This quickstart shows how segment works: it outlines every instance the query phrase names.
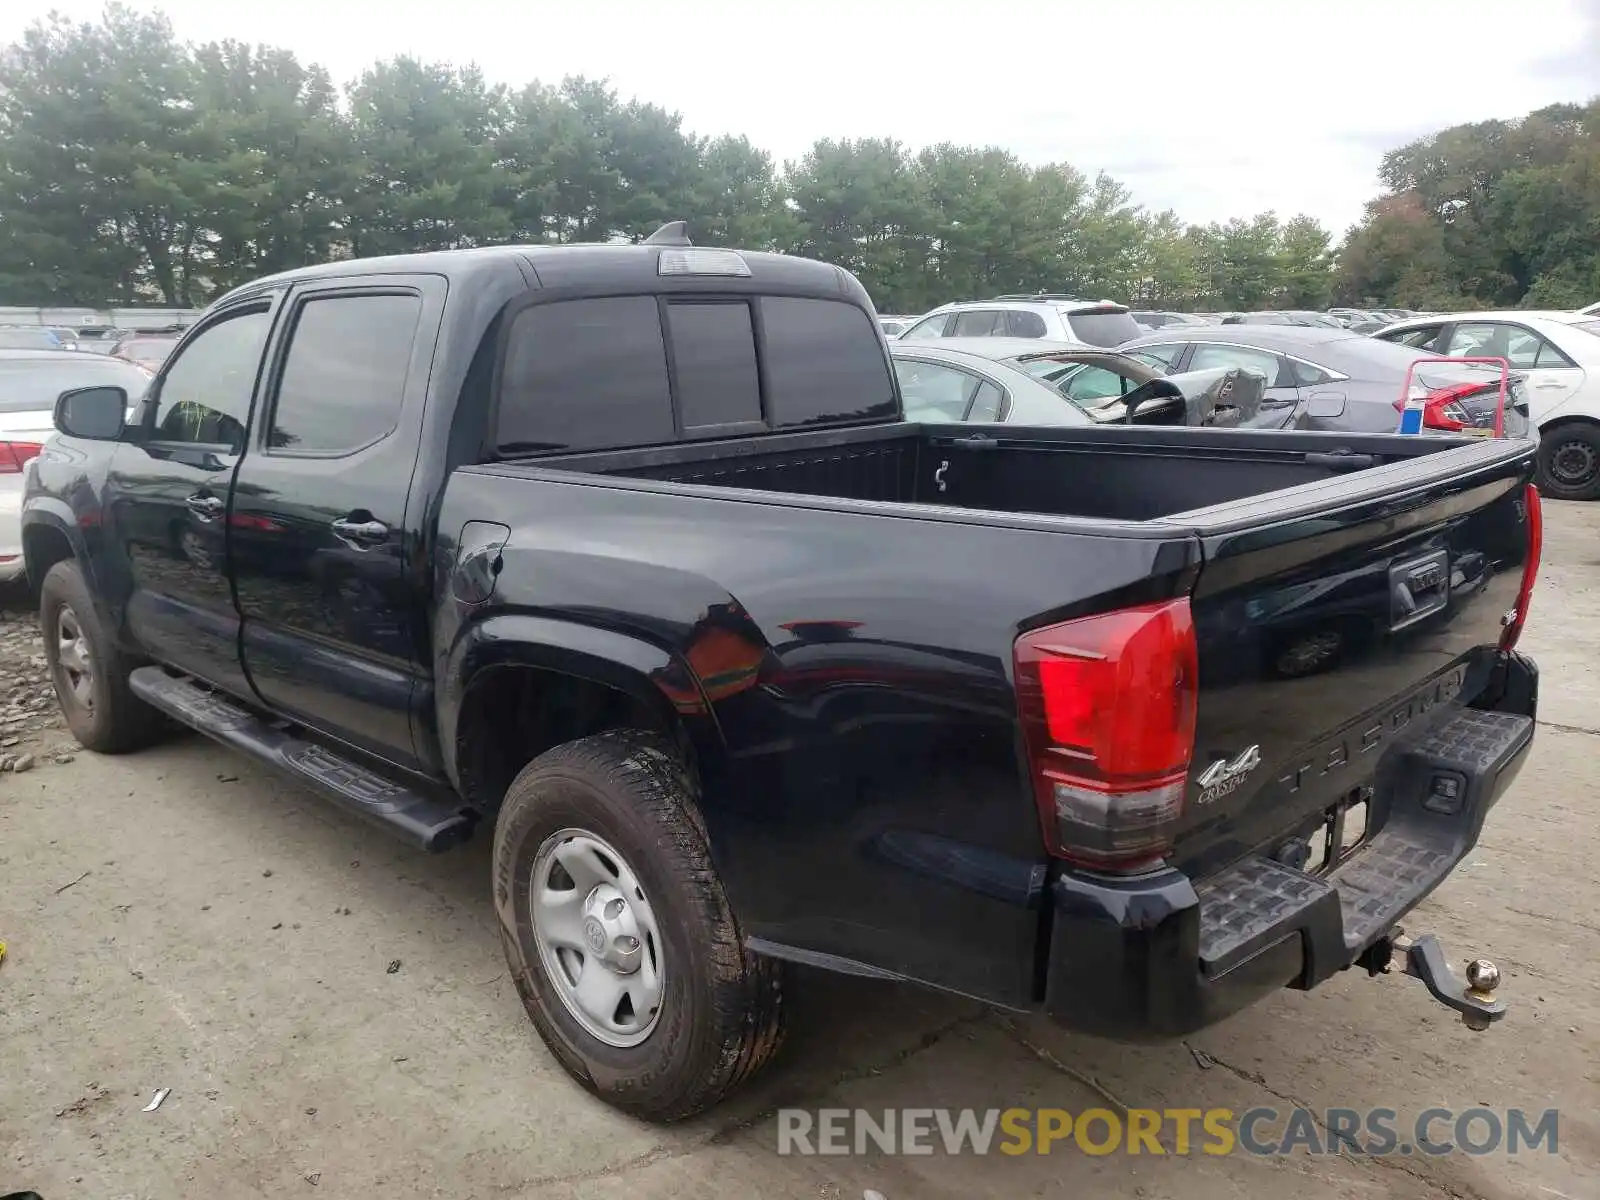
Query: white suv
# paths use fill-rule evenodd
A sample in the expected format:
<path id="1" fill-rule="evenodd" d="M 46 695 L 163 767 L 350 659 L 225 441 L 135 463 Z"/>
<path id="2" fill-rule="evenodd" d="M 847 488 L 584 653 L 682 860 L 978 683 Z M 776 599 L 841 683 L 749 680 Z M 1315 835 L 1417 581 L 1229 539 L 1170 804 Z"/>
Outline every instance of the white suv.
<path id="1" fill-rule="evenodd" d="M 987 301 L 951 302 L 931 311 L 900 335 L 900 340 L 912 341 L 948 337 L 975 337 L 996 336 L 1047 339 L 1110 348 L 1147 333 L 1136 323 L 1126 306 L 1107 301 L 1088 301 L 1061 295 L 1004 295 Z"/>

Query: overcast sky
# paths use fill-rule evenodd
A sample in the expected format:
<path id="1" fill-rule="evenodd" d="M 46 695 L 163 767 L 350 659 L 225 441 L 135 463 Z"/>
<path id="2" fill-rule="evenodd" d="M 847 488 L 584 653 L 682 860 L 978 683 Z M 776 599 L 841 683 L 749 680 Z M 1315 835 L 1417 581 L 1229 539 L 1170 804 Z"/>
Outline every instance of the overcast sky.
<path id="1" fill-rule="evenodd" d="M 818 137 L 892 136 L 914 148 L 944 140 L 1003 146 L 1031 163 L 1065 160 L 1088 172 L 1104 169 L 1129 185 L 1138 203 L 1202 223 L 1274 209 L 1281 217 L 1307 212 L 1341 234 L 1378 189 L 1375 171 L 1383 151 L 1451 123 L 1520 115 L 1543 104 L 1600 94 L 1600 0 L 950 0 L 807 0 L 796 2 L 705 0 L 277 0 L 243 4 L 227 0 L 132 0 L 135 8 L 164 10 L 183 40 L 233 39 L 282 45 L 350 82 L 373 60 L 403 54 L 480 66 L 491 80 L 517 84 L 575 74 L 609 78 L 618 91 L 678 110 L 697 134 L 743 133 L 781 160 L 797 157 Z M 0 39 L 9 40 L 51 8 L 86 19 L 100 12 L 99 0 L 0 0 Z"/>

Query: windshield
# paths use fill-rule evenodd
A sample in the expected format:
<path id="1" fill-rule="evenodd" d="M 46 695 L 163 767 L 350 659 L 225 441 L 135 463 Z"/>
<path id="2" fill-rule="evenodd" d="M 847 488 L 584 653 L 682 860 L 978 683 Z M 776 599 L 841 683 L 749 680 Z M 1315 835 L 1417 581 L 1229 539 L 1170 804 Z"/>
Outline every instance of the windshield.
<path id="1" fill-rule="evenodd" d="M 1573 322 L 1572 327 L 1600 337 L 1600 319 Z"/>
<path id="2" fill-rule="evenodd" d="M 52 412 L 59 393 L 69 389 L 99 385 L 123 387 L 128 393 L 131 402 L 143 394 L 151 376 L 149 372 L 135 365 L 87 355 L 64 355 L 57 361 L 51 361 L 56 357 L 40 358 L 0 359 L 0 413 Z"/>
<path id="3" fill-rule="evenodd" d="M 1117 346 L 1126 341 L 1143 336 L 1147 331 L 1136 322 L 1127 310 L 1118 308 L 1064 313 L 1065 317 L 1075 339 L 1089 345 L 1105 347 Z"/>

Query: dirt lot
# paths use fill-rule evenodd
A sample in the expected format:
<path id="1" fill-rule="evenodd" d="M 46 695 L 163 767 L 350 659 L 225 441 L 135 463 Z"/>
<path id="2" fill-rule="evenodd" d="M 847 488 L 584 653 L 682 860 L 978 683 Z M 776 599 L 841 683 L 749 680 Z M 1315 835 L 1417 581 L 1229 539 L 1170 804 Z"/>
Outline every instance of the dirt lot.
<path id="1" fill-rule="evenodd" d="M 36 710 L 35 634 L 14 610 L 0 625 L 0 742 L 0 755 L 32 754 L 31 769 L 0 777 L 0 1097 L 0 1192 L 30 1186 L 49 1200 L 83 1197 L 306 1196 L 846 1198 L 874 1189 L 890 1200 L 1036 1196 L 1359 1198 L 1594 1200 L 1600 1191 L 1600 836 L 1592 799 L 1600 777 L 1600 506 L 1548 505 L 1546 564 L 1526 645 L 1543 661 L 1542 726 L 1533 759 L 1465 867 L 1407 924 L 1437 931 L 1458 958 L 1481 950 L 1500 962 L 1515 1009 L 1491 1034 L 1472 1035 L 1411 981 L 1346 974 L 1312 994 L 1286 993 L 1182 1046 L 1129 1050 L 918 991 L 799 972 L 790 1040 L 776 1067 L 737 1100 L 699 1121 L 663 1131 L 618 1116 L 570 1084 L 531 1032 L 505 974 L 486 901 L 487 840 L 449 857 L 425 859 L 195 737 L 121 761 L 70 752 L 64 734 Z M 1428 1106 L 1560 1107 L 1559 1151 L 1508 1157 L 1090 1157 L 1070 1148 L 1047 1157 L 809 1158 L 775 1154 L 777 1107 L 1056 1106 L 1076 1110 L 1115 1103 L 1136 1107 L 1391 1106 L 1406 1120 Z M 159 1087 L 173 1090 L 157 1112 L 140 1111 Z"/>

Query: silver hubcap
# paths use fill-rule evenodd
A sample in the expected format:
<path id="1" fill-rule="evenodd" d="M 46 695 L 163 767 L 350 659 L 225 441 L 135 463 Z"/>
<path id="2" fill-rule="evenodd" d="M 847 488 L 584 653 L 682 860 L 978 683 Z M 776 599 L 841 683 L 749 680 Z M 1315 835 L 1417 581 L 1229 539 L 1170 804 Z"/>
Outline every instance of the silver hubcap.
<path id="1" fill-rule="evenodd" d="M 83 708 L 92 708 L 92 658 L 89 646 L 75 612 L 69 607 L 64 606 L 59 610 L 56 631 L 56 656 L 60 684 Z"/>
<path id="2" fill-rule="evenodd" d="M 546 839 L 535 858 L 530 886 L 530 910 L 543 968 L 569 1012 L 590 1034 L 608 1045 L 625 1048 L 640 1044 L 651 1034 L 659 1018 L 665 974 L 663 948 L 654 913 L 633 870 L 607 842 L 585 831 L 568 827 Z"/>

